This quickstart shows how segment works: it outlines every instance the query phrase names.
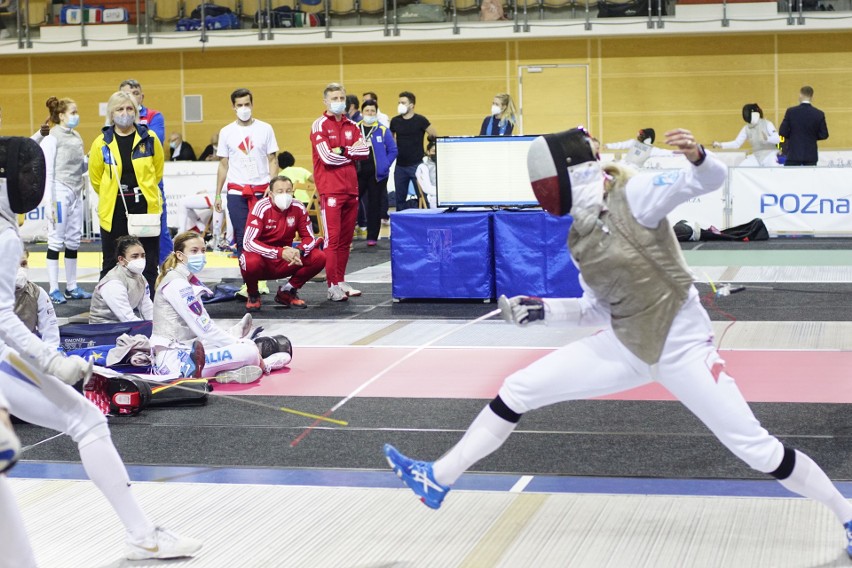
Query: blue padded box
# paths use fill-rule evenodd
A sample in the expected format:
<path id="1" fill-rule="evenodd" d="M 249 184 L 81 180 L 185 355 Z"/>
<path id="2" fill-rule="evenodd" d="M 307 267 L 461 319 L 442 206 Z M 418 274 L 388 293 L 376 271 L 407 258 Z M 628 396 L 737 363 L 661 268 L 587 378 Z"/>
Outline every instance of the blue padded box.
<path id="1" fill-rule="evenodd" d="M 414 298 L 490 299 L 495 297 L 494 271 L 493 266 L 491 212 L 475 212 L 409 209 L 391 214 L 391 245 L 392 295 L 395 299 Z"/>
<path id="2" fill-rule="evenodd" d="M 570 216 L 557 217 L 542 211 L 500 211 L 493 214 L 494 255 L 496 294 L 511 297 L 517 295 L 527 295 L 543 297 L 578 297 L 583 294 L 579 282 L 579 272 L 570 257 L 567 242 L 568 233 L 573 220 Z"/>

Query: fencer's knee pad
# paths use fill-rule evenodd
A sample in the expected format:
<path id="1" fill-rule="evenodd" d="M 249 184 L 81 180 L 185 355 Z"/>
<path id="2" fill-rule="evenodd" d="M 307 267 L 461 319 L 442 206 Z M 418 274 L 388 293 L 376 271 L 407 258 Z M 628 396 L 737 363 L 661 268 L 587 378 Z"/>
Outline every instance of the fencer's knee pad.
<path id="1" fill-rule="evenodd" d="M 46 254 L 46 258 L 50 260 L 58 260 L 60 255 L 61 250 L 55 250 L 48 248 Z"/>
<path id="2" fill-rule="evenodd" d="M 292 345 L 288 338 L 282 335 L 275 335 L 273 336 L 266 336 L 258 337 L 254 340 L 258 347 L 262 359 L 265 359 L 275 353 L 288 353 L 292 358 Z"/>
<path id="3" fill-rule="evenodd" d="M 505 420 L 512 423 L 518 423 L 522 415 L 514 411 L 506 405 L 502 398 L 499 395 L 489 403 L 489 407 L 496 415 Z"/>
<path id="4" fill-rule="evenodd" d="M 768 474 L 780 481 L 787 479 L 792 473 L 796 463 L 795 450 L 784 445 L 784 454 L 780 465 L 773 471 Z"/>
<path id="5" fill-rule="evenodd" d="M 70 249 L 66 247 L 65 252 L 65 258 L 68 259 L 76 259 L 78 256 L 78 250 L 74 249 Z"/>

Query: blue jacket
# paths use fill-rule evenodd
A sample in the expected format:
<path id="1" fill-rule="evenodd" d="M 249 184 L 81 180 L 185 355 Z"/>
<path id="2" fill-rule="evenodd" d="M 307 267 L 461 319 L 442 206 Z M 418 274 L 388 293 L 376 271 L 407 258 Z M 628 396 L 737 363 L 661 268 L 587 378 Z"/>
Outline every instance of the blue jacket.
<path id="1" fill-rule="evenodd" d="M 381 181 L 389 177 L 390 167 L 396 159 L 398 154 L 398 149 L 392 133 L 387 126 L 381 124 L 377 124 L 370 135 L 370 141 L 373 149 L 372 153 L 376 171 L 376 180 Z M 358 123 L 359 127 L 368 128 L 362 121 Z"/>
<path id="2" fill-rule="evenodd" d="M 779 134 L 784 137 L 787 144 L 786 157 L 788 161 L 817 163 L 818 159 L 818 140 L 826 140 L 829 136 L 824 113 L 807 102 L 794 107 L 788 108 L 779 130 Z"/>

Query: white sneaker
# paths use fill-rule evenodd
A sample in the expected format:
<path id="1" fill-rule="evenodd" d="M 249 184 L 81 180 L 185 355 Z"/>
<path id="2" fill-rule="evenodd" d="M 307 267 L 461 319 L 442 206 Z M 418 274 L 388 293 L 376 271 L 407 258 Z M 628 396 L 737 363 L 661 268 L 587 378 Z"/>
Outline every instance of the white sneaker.
<path id="1" fill-rule="evenodd" d="M 327 295 L 329 300 L 337 302 L 344 301 L 348 301 L 348 296 L 344 290 L 342 289 L 340 285 L 334 285 L 330 287 L 329 286 Z"/>
<path id="2" fill-rule="evenodd" d="M 229 329 L 229 334 L 239 339 L 248 336 L 252 329 L 253 325 L 253 319 L 251 314 L 246 313 L 240 321 Z"/>
<path id="3" fill-rule="evenodd" d="M 283 352 L 278 352 L 266 357 L 263 361 L 264 370 L 266 374 L 270 374 L 273 371 L 283 368 L 289 364 L 293 357 L 289 353 Z"/>
<path id="4" fill-rule="evenodd" d="M 339 286 L 346 294 L 346 295 L 350 297 L 354 297 L 361 296 L 362 292 L 352 287 L 349 283 L 345 282 L 340 282 Z"/>
<path id="5" fill-rule="evenodd" d="M 187 537 L 183 537 L 165 529 L 157 527 L 154 532 L 142 541 L 135 542 L 128 540 L 126 558 L 130 560 L 163 559 L 189 557 L 195 554 L 202 546 L 202 541 Z"/>
<path id="6" fill-rule="evenodd" d="M 236 369 L 217 373 L 214 378 L 215 381 L 221 383 L 232 383 L 245 384 L 257 381 L 263 373 L 262 369 L 258 366 L 250 365 Z"/>

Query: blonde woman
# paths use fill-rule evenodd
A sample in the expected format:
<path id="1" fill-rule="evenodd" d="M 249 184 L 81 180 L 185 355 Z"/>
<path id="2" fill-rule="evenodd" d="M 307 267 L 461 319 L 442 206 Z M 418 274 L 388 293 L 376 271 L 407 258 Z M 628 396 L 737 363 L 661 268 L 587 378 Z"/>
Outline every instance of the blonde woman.
<path id="1" fill-rule="evenodd" d="M 494 96 L 492 103 L 491 110 L 491 114 L 484 119 L 480 132 L 480 136 L 508 136 L 512 135 L 513 130 L 516 119 L 516 111 L 514 103 L 511 96 L 506 93 L 501 93 Z"/>
<path id="2" fill-rule="evenodd" d="M 77 254 L 82 234 L 83 212 L 82 195 L 84 187 L 85 153 L 82 138 L 76 131 L 80 118 L 76 104 L 72 99 L 51 97 L 45 102 L 49 112 L 50 133 L 41 140 L 40 145 L 45 155 L 46 171 L 46 189 L 51 199 L 51 208 L 48 217 L 48 234 L 47 267 L 49 286 L 49 297 L 54 304 L 65 304 L 67 299 L 90 299 L 91 295 L 77 285 Z M 66 283 L 64 295 L 60 292 L 58 277 L 59 256 L 64 248 Z"/>
<path id="3" fill-rule="evenodd" d="M 163 203 L 158 185 L 163 177 L 164 154 L 161 142 L 155 133 L 146 126 L 138 124 L 138 105 L 134 95 L 118 90 L 109 99 L 107 109 L 108 125 L 92 144 L 89 154 L 89 171 L 92 187 L 99 197 L 98 216 L 100 225 L 103 262 L 100 277 L 104 277 L 116 264 L 115 248 L 117 238 L 128 234 L 127 214 L 161 214 Z M 160 235 L 140 238 L 146 257 L 146 266 L 143 273 L 152 291 L 157 276 Z"/>
<path id="4" fill-rule="evenodd" d="M 174 250 L 165 260 L 160 270 L 155 293 L 151 345 L 157 374 L 187 376 L 192 372 L 194 342 L 200 342 L 204 347 L 205 362 L 200 375 L 224 383 L 249 383 L 258 380 L 264 372 L 280 369 L 290 362 L 291 354 L 288 341 L 280 347 L 286 351 L 269 354 L 264 360 L 257 344 L 247 337 L 251 330 L 251 317 L 248 313 L 239 324 L 227 332 L 211 319 L 202 302 L 200 294 L 208 290 L 197 277 L 206 264 L 205 242 L 197 232 L 187 231 L 177 235 L 174 240 Z"/>

